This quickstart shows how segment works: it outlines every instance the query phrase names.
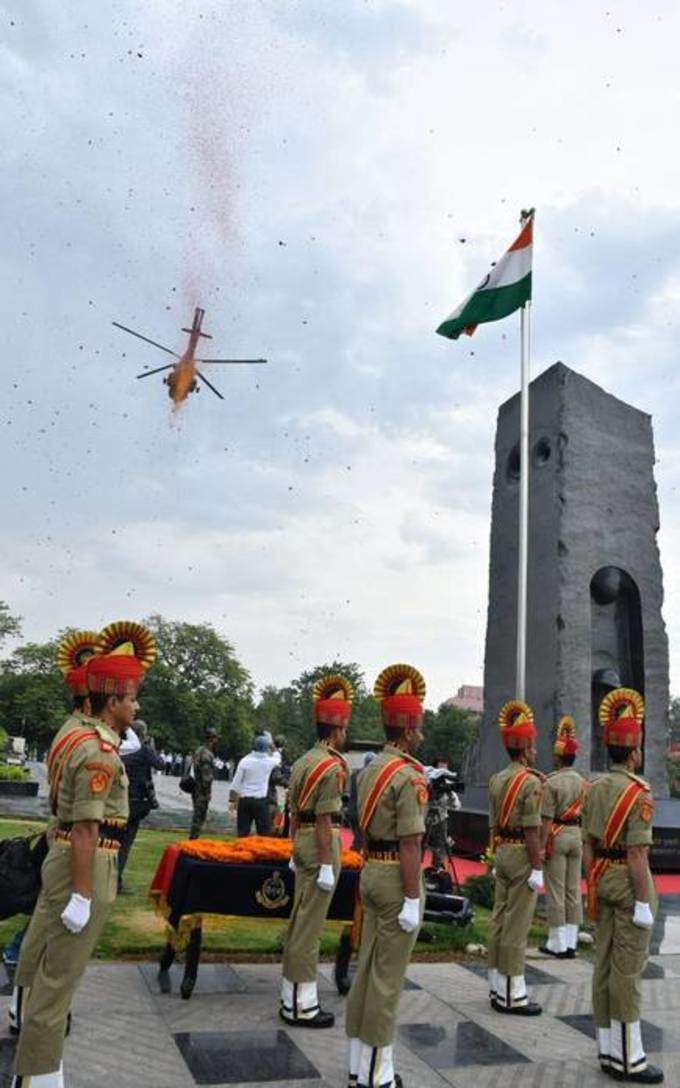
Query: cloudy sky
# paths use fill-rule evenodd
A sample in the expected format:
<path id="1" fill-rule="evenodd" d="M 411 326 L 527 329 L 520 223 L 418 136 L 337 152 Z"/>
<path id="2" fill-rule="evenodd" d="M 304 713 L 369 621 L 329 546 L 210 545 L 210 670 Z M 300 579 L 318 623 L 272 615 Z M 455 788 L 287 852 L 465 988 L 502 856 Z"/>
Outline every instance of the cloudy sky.
<path id="1" fill-rule="evenodd" d="M 359 661 L 370 680 L 390 660 L 409 659 L 426 673 L 431 705 L 482 677 L 493 440 L 497 406 L 518 387 L 517 326 L 513 318 L 452 344 L 432 332 L 514 238 L 520 208 L 537 206 L 534 282 L 534 373 L 560 359 L 654 417 L 673 688 L 680 689 L 680 444 L 677 407 L 680 304 L 680 153 L 677 148 L 679 11 L 675 3 L 447 2 L 434 0 L 118 0 L 97 4 L 13 0 L 0 4 L 3 245 L 1 315 L 5 346 L 0 409 L 3 508 L 0 595 L 23 617 L 25 637 L 44 639 L 64 624 L 96 626 L 120 615 L 208 620 L 231 639 L 257 685 L 280 683 L 333 656 Z M 117 319 L 176 349 L 196 303 L 204 306 L 213 355 L 268 357 L 268 368 L 213 368 L 210 377 L 228 398 L 221 403 L 204 388 L 173 421 L 159 377 L 136 383 L 134 374 L 163 362 L 161 354 L 110 326 Z"/>

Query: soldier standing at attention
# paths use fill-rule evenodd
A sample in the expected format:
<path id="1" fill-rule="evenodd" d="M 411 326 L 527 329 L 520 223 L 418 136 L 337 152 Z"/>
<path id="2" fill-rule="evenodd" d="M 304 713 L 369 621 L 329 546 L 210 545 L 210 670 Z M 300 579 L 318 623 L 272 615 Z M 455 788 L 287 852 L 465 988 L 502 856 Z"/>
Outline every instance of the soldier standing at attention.
<path id="1" fill-rule="evenodd" d="M 117 891 L 117 851 L 128 814 L 127 781 L 118 753 L 119 742 L 133 721 L 137 707 L 137 694 L 144 672 L 155 660 L 155 643 L 150 633 L 139 624 L 121 622 L 109 625 L 101 634 L 98 648 L 102 652 L 92 656 L 86 666 L 92 718 L 82 718 L 52 743 L 48 757 L 51 807 L 57 821 L 49 851 L 42 868 L 42 889 L 35 914 L 44 928 L 44 947 L 27 998 L 16 1055 L 13 1088 L 63 1088 L 62 1055 L 66 1024 L 72 998 L 99 937 Z"/>
<path id="2" fill-rule="evenodd" d="M 73 631 L 62 639 L 57 649 L 57 665 L 63 675 L 72 698 L 72 712 L 54 738 L 55 745 L 64 734 L 87 721 L 91 712 L 86 669 L 87 662 L 98 650 L 99 633 L 90 631 Z M 18 1034 L 21 1029 L 22 1011 L 45 945 L 45 928 L 43 924 L 46 919 L 43 903 L 38 910 L 37 904 L 33 917 L 22 941 L 21 952 L 14 979 L 15 983 L 8 1012 L 11 1033 Z M 54 821 L 47 828 L 47 840 L 50 845 L 54 828 Z"/>
<path id="3" fill-rule="evenodd" d="M 490 830 L 495 856 L 494 906 L 491 920 L 488 953 L 490 998 L 492 1009 L 502 1013 L 529 1016 L 540 1015 L 542 1006 L 529 1000 L 524 975 L 526 945 L 535 907 L 537 889 L 542 883 L 540 830 L 541 820 L 542 777 L 533 767 L 536 756 L 533 712 L 527 704 L 514 700 L 503 705 L 499 715 L 501 738 L 510 758 L 509 766 L 491 777 L 489 786 Z"/>
<path id="4" fill-rule="evenodd" d="M 619 688 L 604 696 L 599 714 L 610 761 L 609 771 L 588 788 L 583 811 L 584 860 L 588 878 L 588 914 L 596 924 L 593 984 L 593 1014 L 597 1030 L 599 1059 L 602 1070 L 618 1080 L 644 1084 L 660 1084 L 664 1079 L 662 1070 L 647 1062 L 641 1039 L 640 1014 L 640 978 L 647 962 L 651 930 L 658 901 L 649 866 L 648 852 L 652 842 L 653 800 L 649 784 L 636 774 L 642 763 L 642 727 L 645 701 L 633 689 Z"/>
<path id="5" fill-rule="evenodd" d="M 573 720 L 568 714 L 559 721 L 554 748 L 555 771 L 545 780 L 542 807 L 542 845 L 545 857 L 544 872 L 547 900 L 549 935 L 546 943 L 539 951 L 558 958 L 574 958 L 578 945 L 578 931 L 582 920 L 581 883 L 582 855 L 581 815 L 587 784 L 585 780 L 573 767 L 579 745 Z"/>
<path id="6" fill-rule="evenodd" d="M 349 1084 L 363 1088 L 401 1088 L 401 1078 L 394 1073 L 393 1042 L 398 1006 L 410 957 L 422 921 L 424 898 L 421 870 L 423 838 L 428 789 L 422 765 L 414 757 L 422 738 L 422 705 L 426 690 L 422 675 L 411 666 L 400 664 L 385 668 L 376 681 L 373 694 L 380 702 L 387 742 L 384 748 L 361 774 L 358 781 L 360 824 L 365 834 L 365 863 L 361 876 L 361 895 L 364 917 L 358 965 L 347 1002 L 346 1027 L 349 1044 Z"/>
<path id="7" fill-rule="evenodd" d="M 295 895 L 284 945 L 280 1015 L 286 1023 L 315 1028 L 331 1028 L 334 1023 L 334 1014 L 320 1009 L 317 988 L 317 967 L 320 938 L 341 866 L 341 848 L 340 835 L 342 800 L 348 766 L 339 751 L 344 748 L 354 692 L 346 677 L 337 674 L 324 677 L 315 684 L 313 694 L 317 739 L 315 746 L 294 763 L 291 772 L 289 794 L 293 848 L 291 867 L 295 873 Z"/>
<path id="8" fill-rule="evenodd" d="M 193 757 L 193 768 L 195 787 L 192 795 L 193 815 L 189 836 L 190 840 L 199 838 L 207 818 L 209 805 L 211 797 L 214 774 L 214 750 L 219 738 L 217 730 L 212 727 L 206 727 L 204 734 L 204 742 L 196 751 Z"/>

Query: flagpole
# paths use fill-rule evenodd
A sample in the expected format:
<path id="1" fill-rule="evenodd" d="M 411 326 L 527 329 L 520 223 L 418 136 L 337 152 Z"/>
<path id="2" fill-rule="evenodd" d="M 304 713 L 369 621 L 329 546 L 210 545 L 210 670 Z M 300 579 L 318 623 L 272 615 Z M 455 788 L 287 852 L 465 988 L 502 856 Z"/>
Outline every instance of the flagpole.
<path id="1" fill-rule="evenodd" d="M 524 702 L 526 695 L 527 592 L 528 574 L 529 482 L 529 392 L 530 370 L 530 302 L 526 302 L 520 310 L 521 376 L 520 426 L 519 539 L 517 611 L 516 672 L 516 698 Z"/>

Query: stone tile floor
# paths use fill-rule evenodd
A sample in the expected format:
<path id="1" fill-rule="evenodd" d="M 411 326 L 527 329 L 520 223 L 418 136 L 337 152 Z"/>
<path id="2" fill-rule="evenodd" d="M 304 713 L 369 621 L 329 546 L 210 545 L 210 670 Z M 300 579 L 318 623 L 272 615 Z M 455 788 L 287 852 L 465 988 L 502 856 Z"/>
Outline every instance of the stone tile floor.
<path id="1" fill-rule="evenodd" d="M 183 1001 L 177 991 L 161 996 L 148 965 L 91 963 L 75 1000 L 73 1029 L 65 1050 L 66 1088 L 91 1088 L 98 1084 L 127 1088 L 192 1088 L 201 1085 L 271 1088 L 344 1088 L 346 1077 L 343 1001 L 332 985 L 331 965 L 320 966 L 320 989 L 324 1006 L 336 1012 L 336 1028 L 321 1032 L 285 1027 L 276 1016 L 280 967 L 274 964 L 203 965 L 200 983 L 190 1001 Z M 411 964 L 401 1002 L 396 1047 L 397 1066 L 407 1088 L 592 1088 L 610 1083 L 599 1071 L 589 1019 L 591 966 L 584 960 L 557 962 L 542 959 L 532 961 L 533 996 L 544 1004 L 544 1016 L 527 1020 L 500 1016 L 489 1009 L 484 973 L 459 964 Z M 668 1084 L 680 1084 L 680 956 L 653 955 L 643 984 L 644 1026 L 650 1057 L 664 1066 Z M 1 1018 L 0 1023 L 0 1088 L 7 1087 L 14 1045 Z"/>

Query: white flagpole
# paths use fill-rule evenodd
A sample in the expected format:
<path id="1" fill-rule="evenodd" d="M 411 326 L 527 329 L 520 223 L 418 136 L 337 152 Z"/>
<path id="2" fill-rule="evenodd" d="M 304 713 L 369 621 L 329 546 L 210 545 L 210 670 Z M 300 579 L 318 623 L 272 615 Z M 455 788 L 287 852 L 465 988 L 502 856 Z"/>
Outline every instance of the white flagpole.
<path id="1" fill-rule="evenodd" d="M 529 487 L 529 400 L 530 365 L 530 301 L 520 309 L 521 370 L 520 441 L 519 529 L 516 666 L 516 699 L 525 700 L 526 694 L 527 593 L 528 571 Z"/>

